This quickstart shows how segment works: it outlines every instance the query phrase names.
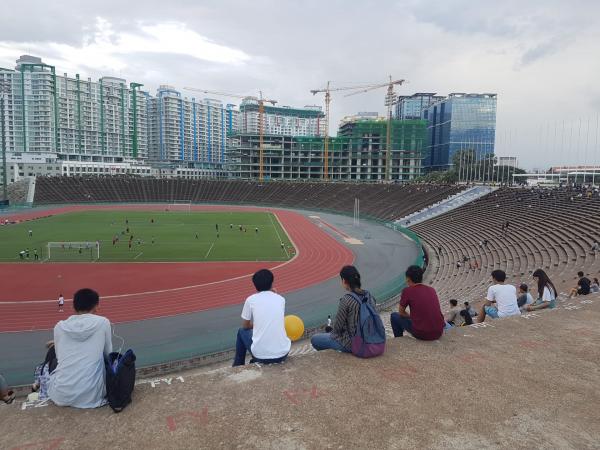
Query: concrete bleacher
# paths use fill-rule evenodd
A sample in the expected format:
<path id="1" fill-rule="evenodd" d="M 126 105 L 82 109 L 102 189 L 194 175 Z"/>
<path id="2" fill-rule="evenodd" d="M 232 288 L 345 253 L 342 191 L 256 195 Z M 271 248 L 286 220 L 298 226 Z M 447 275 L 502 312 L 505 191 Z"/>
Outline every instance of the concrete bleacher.
<path id="1" fill-rule="evenodd" d="M 21 205 L 32 202 L 29 199 L 29 194 L 31 186 L 32 179 L 28 177 L 15 182 L 11 183 L 7 186 L 7 191 L 9 203 L 12 205 Z"/>
<path id="2" fill-rule="evenodd" d="M 113 177 L 38 177 L 36 183 L 35 204 L 114 202 L 167 202 L 189 201 L 196 203 L 256 204 L 304 209 L 321 209 L 353 214 L 354 198 L 360 199 L 361 214 L 389 221 L 426 207 L 464 189 L 463 186 L 418 184 L 400 185 L 357 183 L 287 182 L 260 183 L 253 181 L 229 180 L 200 180 L 144 178 L 111 176 Z"/>
<path id="3" fill-rule="evenodd" d="M 420 236 L 427 245 L 429 256 L 432 262 L 428 276 L 443 300 L 456 298 L 460 301 L 472 301 L 481 299 L 489 282 L 489 273 L 495 269 L 505 270 L 512 284 L 526 282 L 531 286 L 531 273 L 538 268 L 544 269 L 559 288 L 568 289 L 575 285 L 576 273 L 582 269 L 589 277 L 597 277 L 600 272 L 600 252 L 591 251 L 592 242 L 600 239 L 600 198 L 596 195 L 590 198 L 568 190 L 541 190 L 504 188 L 444 214 L 409 227 Z M 508 231 L 502 232 L 502 226 L 508 220 L 510 224 Z M 487 246 L 482 246 L 480 242 L 488 240 Z M 463 256 L 469 259 L 463 263 Z"/>
<path id="4" fill-rule="evenodd" d="M 561 301 L 557 309 L 450 330 L 440 341 L 426 342 L 407 337 L 388 340 L 386 355 L 368 361 L 331 351 L 292 357 L 280 366 L 249 365 L 241 368 L 218 366 L 137 381 L 133 403 L 119 415 L 115 414 L 107 407 L 87 411 L 19 401 L 11 405 L 0 405 L 1 448 L 55 449 L 122 448 L 266 448 L 270 449 L 355 448 L 574 448 L 597 448 L 600 444 L 600 391 L 599 348 L 600 295 Z"/>
<path id="5" fill-rule="evenodd" d="M 496 187 L 481 185 L 468 187 L 463 191 L 456 193 L 449 197 L 427 206 L 421 210 L 412 213 L 395 221 L 399 225 L 406 227 L 413 226 L 424 221 L 438 216 L 458 207 L 473 201 L 494 191 Z"/>

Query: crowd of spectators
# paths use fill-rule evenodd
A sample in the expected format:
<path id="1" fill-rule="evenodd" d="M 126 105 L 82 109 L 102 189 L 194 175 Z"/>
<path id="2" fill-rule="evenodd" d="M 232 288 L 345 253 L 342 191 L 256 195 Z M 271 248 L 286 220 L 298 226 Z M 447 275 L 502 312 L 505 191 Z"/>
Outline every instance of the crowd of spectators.
<path id="1" fill-rule="evenodd" d="M 107 403 L 105 358 L 112 352 L 111 324 L 108 319 L 97 314 L 100 302 L 99 294 L 90 289 L 80 289 L 73 297 L 74 315 L 55 324 L 54 339 L 46 344 L 46 358 L 35 370 L 35 380 L 32 386 L 34 400 L 52 400 L 56 405 L 80 408 L 97 408 Z M 390 314 L 390 322 L 394 337 L 399 338 L 408 333 L 417 339 L 430 341 L 442 338 L 445 332 L 455 327 L 472 325 L 474 317 L 479 322 L 519 315 L 523 312 L 555 307 L 558 290 L 543 269 L 533 271 L 533 281 L 536 288 L 535 300 L 527 284 L 522 283 L 517 286 L 507 283 L 506 273 L 501 270 L 491 271 L 491 284 L 477 311 L 466 301 L 460 307 L 457 299 L 449 300 L 449 310 L 443 315 L 436 289 L 423 283 L 424 269 L 411 265 L 405 272 L 406 285 L 401 294 L 398 311 Z M 253 274 L 252 281 L 257 292 L 246 299 L 241 314 L 242 324 L 237 333 L 236 348 L 233 366 L 245 365 L 248 353 L 251 363 L 271 364 L 285 362 L 292 346 L 285 329 L 285 298 L 274 290 L 274 274 L 265 268 Z M 359 312 L 362 302 L 375 307 L 376 301 L 367 289 L 363 288 L 360 274 L 355 266 L 344 266 L 340 272 L 341 287 L 346 292 L 340 298 L 336 315 L 332 322 L 328 320 L 328 331 L 312 335 L 311 343 L 315 350 L 333 350 L 350 354 L 352 341 L 359 328 Z M 600 291 L 597 277 L 591 281 L 579 271 L 577 286 L 570 292 L 574 297 Z M 0 398 L 6 403 L 13 402 L 15 395 L 0 374 Z"/>

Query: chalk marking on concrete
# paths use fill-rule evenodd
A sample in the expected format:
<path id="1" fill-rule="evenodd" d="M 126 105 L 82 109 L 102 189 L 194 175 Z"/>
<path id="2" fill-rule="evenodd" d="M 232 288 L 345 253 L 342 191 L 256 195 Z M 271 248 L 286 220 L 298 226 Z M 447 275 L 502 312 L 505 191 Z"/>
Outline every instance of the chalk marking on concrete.
<path id="1" fill-rule="evenodd" d="M 21 410 L 24 410 L 32 408 L 37 408 L 44 407 L 49 405 L 49 399 L 45 399 L 47 400 L 39 400 L 28 402 L 30 401 L 25 401 L 22 403 Z"/>
<path id="2" fill-rule="evenodd" d="M 174 414 L 166 417 L 166 421 L 168 430 L 172 432 L 178 429 L 177 422 L 179 420 L 188 417 L 193 419 L 196 422 L 200 424 L 206 424 L 208 421 L 208 409 L 206 406 L 200 411 L 185 411 Z"/>

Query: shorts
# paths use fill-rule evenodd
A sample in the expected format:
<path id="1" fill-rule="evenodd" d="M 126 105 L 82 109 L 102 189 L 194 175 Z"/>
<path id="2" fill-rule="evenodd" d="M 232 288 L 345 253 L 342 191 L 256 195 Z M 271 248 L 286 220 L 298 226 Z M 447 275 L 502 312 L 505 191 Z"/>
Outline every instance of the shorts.
<path id="1" fill-rule="evenodd" d="M 485 313 L 492 318 L 495 319 L 499 318 L 497 308 L 492 306 L 485 306 L 484 309 Z"/>

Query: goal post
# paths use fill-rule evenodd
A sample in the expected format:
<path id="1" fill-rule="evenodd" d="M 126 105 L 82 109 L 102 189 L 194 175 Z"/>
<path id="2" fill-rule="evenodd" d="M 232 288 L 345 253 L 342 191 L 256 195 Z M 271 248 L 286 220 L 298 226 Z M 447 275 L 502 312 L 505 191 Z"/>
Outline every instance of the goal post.
<path id="1" fill-rule="evenodd" d="M 181 211 L 190 212 L 191 210 L 192 201 L 190 200 L 173 200 L 168 206 L 168 210 L 171 211 Z"/>
<path id="2" fill-rule="evenodd" d="M 65 241 L 63 242 L 47 242 L 47 260 L 61 261 L 92 260 L 100 260 L 100 241 L 80 241 L 76 242 L 72 241 Z"/>

